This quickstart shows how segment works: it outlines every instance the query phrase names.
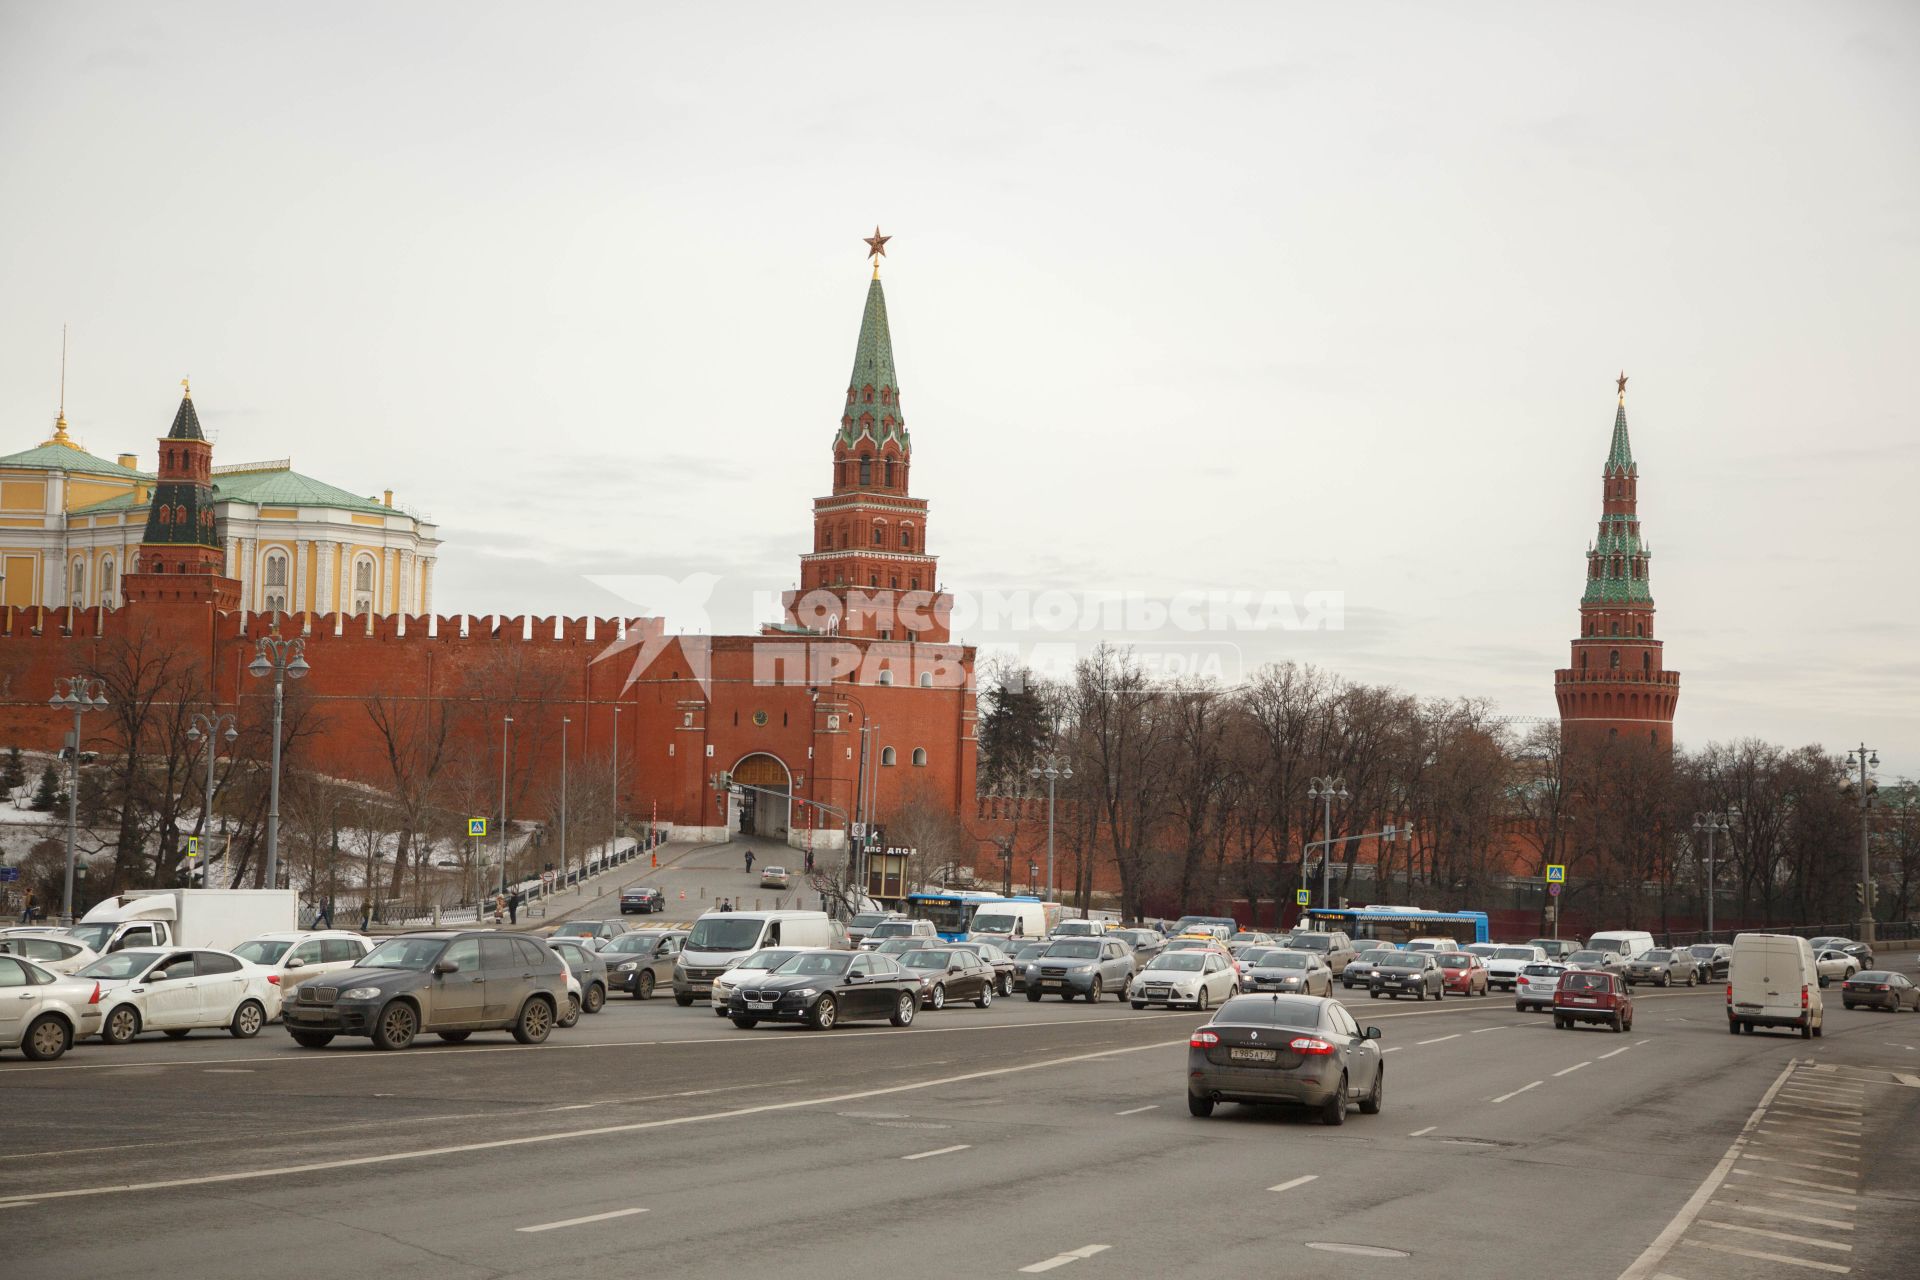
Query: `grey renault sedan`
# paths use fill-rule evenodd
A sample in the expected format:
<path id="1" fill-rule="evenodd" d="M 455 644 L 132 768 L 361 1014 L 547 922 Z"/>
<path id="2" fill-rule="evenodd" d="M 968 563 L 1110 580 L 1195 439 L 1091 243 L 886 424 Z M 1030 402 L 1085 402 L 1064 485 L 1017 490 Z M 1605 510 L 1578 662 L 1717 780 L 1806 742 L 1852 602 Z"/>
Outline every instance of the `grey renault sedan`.
<path id="1" fill-rule="evenodd" d="M 1221 1006 L 1210 1022 L 1191 1033 L 1186 1086 L 1190 1113 L 1198 1118 L 1211 1115 L 1217 1102 L 1285 1103 L 1314 1108 L 1325 1125 L 1343 1125 L 1349 1103 L 1357 1101 L 1364 1114 L 1378 1114 L 1384 1101 L 1384 1070 L 1377 1027 L 1360 1028 L 1342 1004 L 1330 998 L 1252 994 L 1234 997 Z"/>
<path id="2" fill-rule="evenodd" d="M 339 1035 L 368 1036 L 379 1049 L 395 1050 L 410 1047 L 421 1032 L 430 1032 L 449 1042 L 463 1041 L 475 1030 L 510 1030 L 523 1045 L 544 1042 L 568 1002 L 567 971 L 560 957 L 538 939 L 489 931 L 430 931 L 395 936 L 379 944 L 353 967 L 301 984 L 295 997 L 283 1004 L 283 1021 L 294 1041 L 304 1048 L 322 1048 Z"/>

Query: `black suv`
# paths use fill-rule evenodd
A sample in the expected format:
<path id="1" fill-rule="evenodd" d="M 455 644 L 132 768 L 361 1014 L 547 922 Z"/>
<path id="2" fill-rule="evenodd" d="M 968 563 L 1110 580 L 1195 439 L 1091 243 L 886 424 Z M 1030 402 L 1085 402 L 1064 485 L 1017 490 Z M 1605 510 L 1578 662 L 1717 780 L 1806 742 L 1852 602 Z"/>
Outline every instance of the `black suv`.
<path id="1" fill-rule="evenodd" d="M 491 931 L 432 931 L 393 936 L 378 945 L 350 969 L 329 973 L 300 985 L 283 1006 L 283 1021 L 295 1042 L 305 1048 L 322 1048 L 338 1035 L 367 1036 L 380 1049 L 407 1049 L 423 1031 L 450 1042 L 464 1041 L 474 1030 L 510 1030 L 523 1045 L 543 1042 L 568 1004 L 567 972 L 563 960 L 540 939 Z"/>

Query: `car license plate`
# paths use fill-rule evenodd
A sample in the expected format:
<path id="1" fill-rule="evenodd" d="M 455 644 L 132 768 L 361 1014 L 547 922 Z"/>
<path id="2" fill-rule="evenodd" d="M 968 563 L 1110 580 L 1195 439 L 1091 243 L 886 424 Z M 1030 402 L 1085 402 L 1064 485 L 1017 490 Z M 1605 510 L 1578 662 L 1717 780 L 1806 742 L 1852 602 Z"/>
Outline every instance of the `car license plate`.
<path id="1" fill-rule="evenodd" d="M 1578 1004 L 1591 1005 L 1596 1003 L 1595 998 L 1589 997 L 1571 997 L 1569 1003 Z"/>
<path id="2" fill-rule="evenodd" d="M 1146 993 L 1149 997 L 1158 998 L 1166 998 L 1170 993 L 1168 988 L 1148 988 Z"/>
<path id="3" fill-rule="evenodd" d="M 1064 985 L 1064 980 L 1060 979 L 1042 979 L 1040 983 L 1041 987 L 1059 987 Z"/>
<path id="4" fill-rule="evenodd" d="M 1234 1061 L 1261 1062 L 1271 1062 L 1277 1060 L 1277 1050 L 1269 1049 L 1243 1048 L 1232 1048 L 1230 1052 L 1230 1059 Z"/>
<path id="5" fill-rule="evenodd" d="M 770 1001 L 747 1001 L 747 1008 L 755 1010 L 770 1010 L 774 1008 L 774 1002 Z"/>

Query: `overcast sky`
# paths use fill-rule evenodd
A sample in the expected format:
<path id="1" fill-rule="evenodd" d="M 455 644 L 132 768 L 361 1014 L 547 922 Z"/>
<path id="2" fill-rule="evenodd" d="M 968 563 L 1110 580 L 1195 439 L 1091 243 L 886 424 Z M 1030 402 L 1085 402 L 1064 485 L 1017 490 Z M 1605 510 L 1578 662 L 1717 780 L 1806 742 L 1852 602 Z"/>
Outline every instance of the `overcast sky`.
<path id="1" fill-rule="evenodd" d="M 363 494 L 386 488 L 442 525 L 441 612 L 632 613 L 596 576 L 718 574 L 713 624 L 746 627 L 750 591 L 792 585 L 827 468 L 868 276 L 860 240 L 877 222 L 894 237 L 883 271 L 931 546 L 948 588 L 1342 592 L 1344 630 L 1234 635 L 1239 664 L 1292 656 L 1434 696 L 1487 696 L 1510 716 L 1552 716 L 1551 670 L 1567 661 L 1622 367 L 1662 636 L 1683 682 L 1676 736 L 1687 745 L 1743 736 L 1842 747 L 1864 736 L 1900 772 L 1920 773 L 1914 363 L 1920 343 L 1920 5 L 915 5 L 474 5 L 337 6 L 5 4 L 0 10 L 0 418 L 11 450 L 43 439 L 55 410 L 61 323 L 72 325 L 67 417 L 93 452 L 152 451 L 188 373 L 220 464 L 274 457 Z"/>

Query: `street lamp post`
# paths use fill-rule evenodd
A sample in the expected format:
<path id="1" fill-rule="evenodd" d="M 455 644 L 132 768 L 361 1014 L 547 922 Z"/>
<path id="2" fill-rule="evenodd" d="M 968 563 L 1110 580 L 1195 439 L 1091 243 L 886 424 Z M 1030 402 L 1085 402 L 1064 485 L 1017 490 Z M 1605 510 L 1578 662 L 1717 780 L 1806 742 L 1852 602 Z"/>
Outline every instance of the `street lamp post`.
<path id="1" fill-rule="evenodd" d="M 1321 907 L 1324 911 L 1332 907 L 1330 884 L 1330 862 L 1332 846 L 1331 827 L 1331 805 L 1336 798 L 1344 802 L 1351 797 L 1342 779 L 1335 777 L 1312 777 L 1310 781 L 1309 798 L 1323 800 L 1322 882 Z"/>
<path id="2" fill-rule="evenodd" d="M 560 776 L 559 850 L 561 863 L 559 883 L 564 885 L 568 873 L 567 854 L 567 807 L 568 733 L 570 718 L 562 717 L 562 752 Z"/>
<path id="3" fill-rule="evenodd" d="M 237 738 L 236 717 L 231 713 L 196 713 L 186 735 L 189 741 L 200 741 L 203 737 L 207 743 L 206 776 L 201 826 L 203 845 L 201 852 L 202 886 L 211 887 L 208 870 L 211 860 L 210 838 L 215 781 L 214 774 L 219 738 L 223 736 L 230 746 Z"/>
<path id="4" fill-rule="evenodd" d="M 508 847 L 507 824 L 507 792 L 510 743 L 509 736 L 514 717 L 503 715 L 500 804 L 500 891 L 503 897 L 508 892 L 507 877 Z"/>
<path id="5" fill-rule="evenodd" d="M 1858 800 L 1861 810 L 1860 884 L 1859 889 L 1862 916 L 1860 941 L 1870 944 L 1875 941 L 1874 892 L 1870 853 L 1869 813 L 1873 793 L 1869 770 L 1879 766 L 1877 751 L 1862 744 L 1848 753 L 1848 763 L 1859 770 Z"/>
<path id="6" fill-rule="evenodd" d="M 610 859 L 616 849 L 621 826 L 620 811 L 620 763 L 619 718 L 622 710 L 618 704 L 612 707 L 611 827 L 612 831 L 606 853 Z"/>
<path id="7" fill-rule="evenodd" d="M 73 729 L 68 742 L 69 785 L 68 790 L 69 812 L 62 916 L 72 922 L 76 867 L 78 771 L 81 740 L 81 716 L 86 712 L 105 709 L 110 705 L 104 694 L 104 682 L 98 679 L 78 675 L 56 679 L 49 706 L 71 709 L 74 717 Z"/>
<path id="8" fill-rule="evenodd" d="M 1063 753 L 1048 751 L 1039 756 L 1040 764 L 1029 770 L 1029 776 L 1036 779 L 1044 777 L 1047 782 L 1048 803 L 1046 888 L 1048 902 L 1056 899 L 1055 860 L 1055 803 L 1057 783 L 1062 780 L 1070 780 L 1073 776 L 1069 761 Z"/>
<path id="9" fill-rule="evenodd" d="M 1714 838 L 1716 834 L 1728 834 L 1738 820 L 1739 812 L 1736 806 L 1729 804 L 1724 812 L 1697 812 L 1693 818 L 1692 831 L 1705 836 L 1707 872 L 1706 879 L 1706 908 L 1705 917 L 1707 940 L 1711 942 L 1714 929 L 1716 880 L 1714 854 Z"/>
<path id="10" fill-rule="evenodd" d="M 304 637 L 283 638 L 278 635 L 276 622 L 273 633 L 258 640 L 256 657 L 247 669 L 254 678 L 273 677 L 273 717 L 269 811 L 268 815 L 266 880 L 268 888 L 278 888 L 278 835 L 285 680 L 303 678 L 311 668 L 304 658 Z"/>

